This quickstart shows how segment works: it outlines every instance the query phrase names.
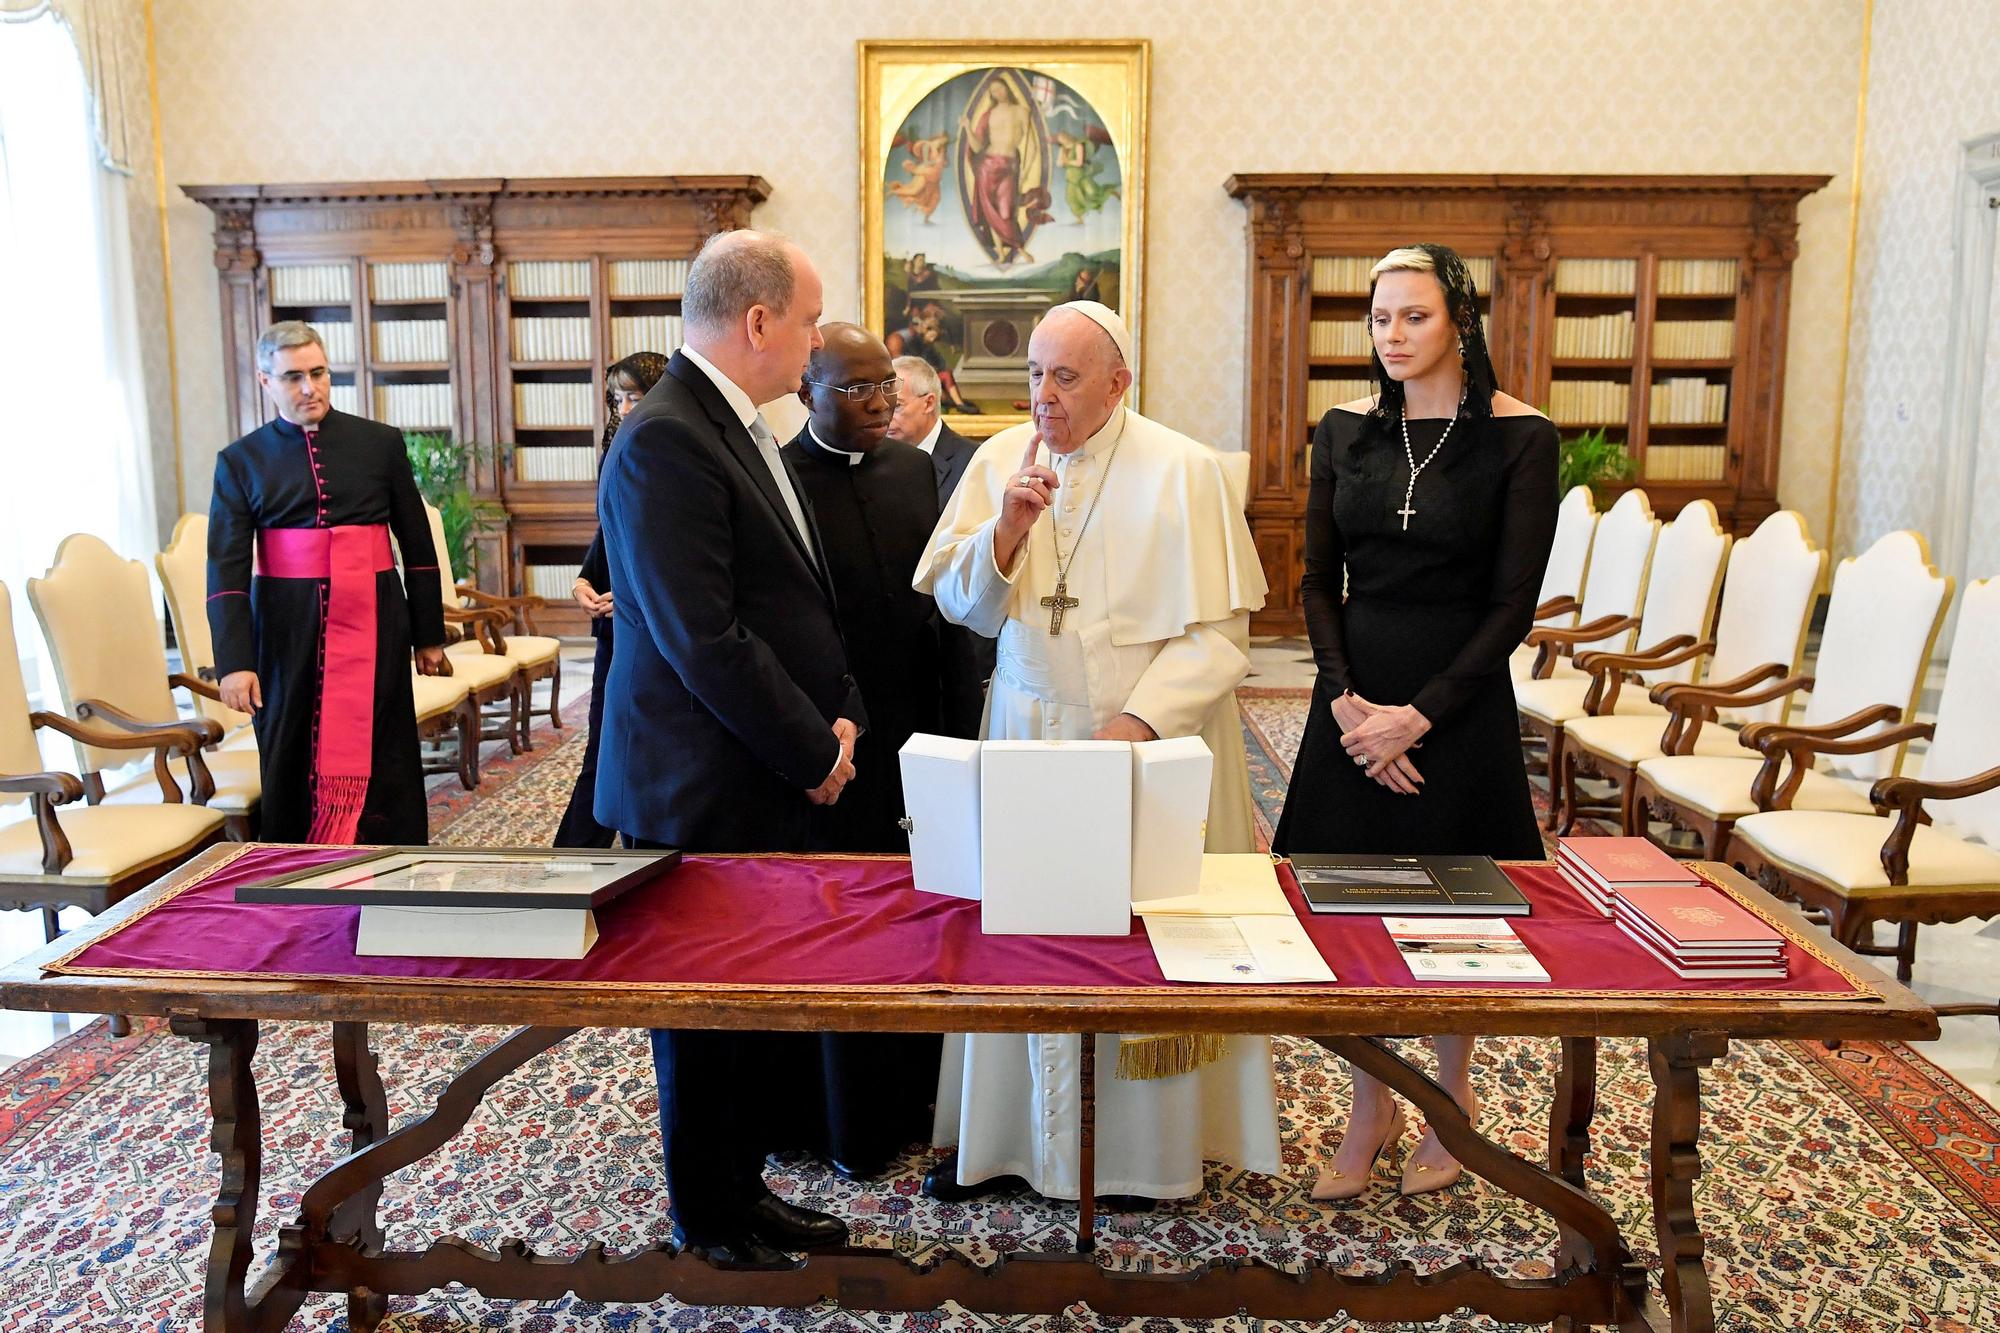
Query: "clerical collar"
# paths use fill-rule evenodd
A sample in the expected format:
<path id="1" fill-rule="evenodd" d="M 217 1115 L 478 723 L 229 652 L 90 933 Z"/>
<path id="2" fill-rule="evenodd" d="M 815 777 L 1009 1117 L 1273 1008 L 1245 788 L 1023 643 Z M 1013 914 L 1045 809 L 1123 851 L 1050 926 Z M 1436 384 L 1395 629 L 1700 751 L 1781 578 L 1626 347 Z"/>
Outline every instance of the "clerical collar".
<path id="1" fill-rule="evenodd" d="M 807 422 L 807 432 L 811 443 L 826 454 L 839 458 L 844 458 L 850 466 L 857 466 L 865 460 L 865 454 L 839 449 L 824 442 L 817 434 L 811 422 Z"/>
<path id="2" fill-rule="evenodd" d="M 929 431 L 918 446 L 924 452 L 932 455 L 944 429 L 941 415 L 933 424 Z"/>
<path id="3" fill-rule="evenodd" d="M 1065 455 L 1050 451 L 1051 459 L 1060 467 L 1084 458 L 1095 460 L 1117 443 L 1126 421 L 1126 409 L 1121 405 L 1114 409 L 1104 425 L 1079 448 Z"/>
<path id="4" fill-rule="evenodd" d="M 273 424 L 281 434 L 299 438 L 318 433 L 324 429 L 331 414 L 330 412 L 312 427 L 301 426 L 281 416 L 274 418 Z"/>
<path id="5" fill-rule="evenodd" d="M 745 391 L 701 354 L 684 343 L 680 351 L 712 381 L 743 426 L 748 429 L 759 414 L 757 405 Z"/>

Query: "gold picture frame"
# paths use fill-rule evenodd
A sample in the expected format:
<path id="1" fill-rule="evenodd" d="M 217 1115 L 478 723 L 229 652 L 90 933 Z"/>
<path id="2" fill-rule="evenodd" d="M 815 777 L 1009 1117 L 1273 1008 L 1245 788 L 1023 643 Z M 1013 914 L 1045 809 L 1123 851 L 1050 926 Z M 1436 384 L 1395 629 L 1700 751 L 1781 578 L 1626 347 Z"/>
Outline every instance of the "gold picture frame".
<path id="1" fill-rule="evenodd" d="M 1144 234 L 1150 44 L 1146 39 L 985 42 L 865 39 L 857 42 L 861 173 L 863 320 L 899 354 L 921 355 L 942 373 L 941 410 L 959 433 L 980 438 L 1026 419 L 1026 336 L 1049 306 L 1091 296 L 1119 311 L 1133 333 L 1135 378 L 1143 355 Z"/>

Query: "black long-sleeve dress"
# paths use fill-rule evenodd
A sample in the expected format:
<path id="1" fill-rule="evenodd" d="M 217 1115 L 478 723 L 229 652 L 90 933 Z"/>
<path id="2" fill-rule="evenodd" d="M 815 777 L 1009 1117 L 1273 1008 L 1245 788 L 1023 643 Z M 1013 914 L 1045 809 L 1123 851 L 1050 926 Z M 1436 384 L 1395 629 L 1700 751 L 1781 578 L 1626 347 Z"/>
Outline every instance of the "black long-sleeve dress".
<path id="1" fill-rule="evenodd" d="M 604 701 L 614 647 L 613 616 L 592 617 L 589 626 L 595 642 L 591 695 L 588 707 L 588 731 L 585 752 L 569 801 L 552 845 L 567 848 L 609 848 L 616 841 L 616 832 L 599 823 L 594 816 L 596 775 L 601 747 Z M 600 596 L 612 591 L 602 531 L 594 537 L 578 573 Z"/>
<path id="2" fill-rule="evenodd" d="M 411 685 L 412 648 L 443 643 L 442 588 L 430 528 L 400 434 L 396 429 L 333 410 L 323 419 L 310 446 L 302 429 L 279 418 L 227 446 L 217 458 L 210 515 L 207 605 L 219 678 L 240 670 L 256 670 L 264 705 L 255 718 L 262 782 L 259 837 L 270 842 L 304 842 L 312 825 L 316 722 L 319 712 L 327 580 L 253 576 L 256 530 L 263 528 L 310 528 L 386 524 L 403 554 L 404 573 L 386 569 L 376 575 L 377 627 L 370 777 L 355 837 L 358 843 L 425 844 L 428 824 Z"/>
<path id="3" fill-rule="evenodd" d="M 1410 469 L 1396 428 L 1355 449 L 1367 418 L 1336 409 L 1323 417 L 1313 440 L 1302 597 L 1319 677 L 1274 846 L 1277 851 L 1480 855 L 1528 859 L 1543 855 L 1530 799 L 1507 660 L 1529 630 L 1553 535 L 1558 503 L 1556 429 L 1535 414 L 1461 421 L 1417 480 L 1407 530 L 1400 516 Z M 1347 688 L 1374 704 L 1415 706 L 1433 725 L 1408 757 L 1425 780 L 1417 796 L 1398 794 L 1370 779 L 1344 752 L 1330 704 Z M 1410 448 L 1420 462 L 1439 441 L 1445 419 L 1409 421 Z"/>

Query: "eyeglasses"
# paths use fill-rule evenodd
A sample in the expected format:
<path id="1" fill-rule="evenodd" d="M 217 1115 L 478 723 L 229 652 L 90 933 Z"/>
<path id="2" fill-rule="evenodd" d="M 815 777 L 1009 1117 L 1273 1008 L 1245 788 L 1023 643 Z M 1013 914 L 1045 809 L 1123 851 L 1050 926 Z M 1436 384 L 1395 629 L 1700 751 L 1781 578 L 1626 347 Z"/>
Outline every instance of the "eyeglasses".
<path id="1" fill-rule="evenodd" d="M 890 403 L 898 400 L 901 386 L 899 378 L 892 378 L 881 382 L 847 386 L 817 381 L 805 380 L 808 385 L 826 388 L 856 403 L 865 402 L 879 393 Z"/>

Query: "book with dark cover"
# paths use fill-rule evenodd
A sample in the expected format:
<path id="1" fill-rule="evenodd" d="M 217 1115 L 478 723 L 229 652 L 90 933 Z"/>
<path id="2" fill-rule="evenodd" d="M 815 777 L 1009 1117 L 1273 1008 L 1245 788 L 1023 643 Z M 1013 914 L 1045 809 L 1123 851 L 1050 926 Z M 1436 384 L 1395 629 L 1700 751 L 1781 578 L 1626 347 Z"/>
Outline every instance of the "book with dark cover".
<path id="1" fill-rule="evenodd" d="M 1530 914 L 1530 904 L 1490 857 L 1474 857 L 1299 853 L 1289 858 L 1308 906 L 1313 913 L 1397 916 L 1513 916 Z"/>

